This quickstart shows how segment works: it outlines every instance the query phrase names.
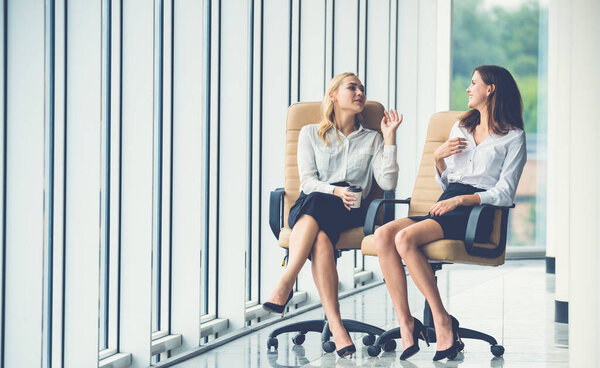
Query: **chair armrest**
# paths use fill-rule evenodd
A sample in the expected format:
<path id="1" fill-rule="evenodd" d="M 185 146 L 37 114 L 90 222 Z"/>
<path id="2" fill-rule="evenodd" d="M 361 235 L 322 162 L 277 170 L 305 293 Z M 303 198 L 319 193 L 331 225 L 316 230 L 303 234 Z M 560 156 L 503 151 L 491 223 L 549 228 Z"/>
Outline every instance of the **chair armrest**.
<path id="1" fill-rule="evenodd" d="M 269 224 L 272 231 L 274 235 L 278 240 L 280 231 L 283 226 L 283 207 L 282 205 L 285 192 L 283 188 L 276 188 L 275 190 L 271 191 L 270 195 L 269 210 Z"/>
<path id="2" fill-rule="evenodd" d="M 509 209 L 514 208 L 515 205 L 503 207 L 486 204 L 482 204 L 473 207 L 469 216 L 465 236 L 465 247 L 468 254 L 472 256 L 477 256 L 487 258 L 495 258 L 499 256 L 504 252 L 506 245 L 508 215 Z M 485 208 L 489 208 L 502 211 L 500 235 L 500 240 L 498 246 L 492 249 L 478 247 L 474 246 L 476 232 L 481 216 L 481 214 Z"/>
<path id="3" fill-rule="evenodd" d="M 381 205 L 388 203 L 401 204 L 410 204 L 410 198 L 404 199 L 376 199 L 371 202 L 367 211 L 364 227 L 363 229 L 365 236 L 370 235 L 374 233 L 375 222 L 377 213 Z M 386 223 L 393 219 L 385 218 Z"/>

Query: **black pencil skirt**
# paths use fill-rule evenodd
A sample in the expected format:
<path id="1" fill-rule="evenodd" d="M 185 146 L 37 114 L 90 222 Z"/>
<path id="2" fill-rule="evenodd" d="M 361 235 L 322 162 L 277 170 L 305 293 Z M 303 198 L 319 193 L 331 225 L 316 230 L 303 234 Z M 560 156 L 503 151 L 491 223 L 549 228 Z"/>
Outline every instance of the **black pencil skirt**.
<path id="1" fill-rule="evenodd" d="M 469 206 L 460 206 L 453 210 L 440 216 L 433 216 L 430 214 L 423 216 L 411 216 L 407 218 L 417 221 L 421 221 L 427 219 L 431 219 L 439 223 L 442 228 L 444 235 L 444 239 L 465 240 L 466 229 L 469 216 L 473 207 Z M 487 208 L 482 211 L 478 227 L 476 231 L 475 242 L 488 242 L 493 226 L 494 210 Z M 461 195 L 468 195 L 484 191 L 484 189 L 480 189 L 472 186 L 460 183 L 450 183 L 447 188 L 442 194 L 437 202 Z"/>
<path id="2" fill-rule="evenodd" d="M 317 192 L 313 192 L 308 195 L 301 191 L 300 196 L 290 210 L 288 221 L 289 226 L 292 228 L 300 217 L 305 214 L 312 216 L 316 220 L 320 230 L 324 231 L 329 238 L 334 248 L 342 232 L 351 228 L 363 226 L 366 214 L 366 208 L 364 207 L 349 210 L 345 208 L 342 199 L 332 194 Z"/>

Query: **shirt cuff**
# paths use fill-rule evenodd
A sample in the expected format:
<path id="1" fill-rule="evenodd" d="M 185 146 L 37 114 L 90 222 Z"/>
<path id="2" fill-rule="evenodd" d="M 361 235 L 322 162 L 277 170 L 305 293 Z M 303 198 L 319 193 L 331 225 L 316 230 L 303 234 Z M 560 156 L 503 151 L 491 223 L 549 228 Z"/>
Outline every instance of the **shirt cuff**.
<path id="1" fill-rule="evenodd" d="M 333 185 L 329 185 L 327 189 L 328 191 L 325 193 L 334 194 L 334 189 L 337 187 Z"/>
<path id="2" fill-rule="evenodd" d="M 492 195 L 489 191 L 485 191 L 483 192 L 478 192 L 475 194 L 479 195 L 481 203 L 482 204 L 491 204 L 493 203 L 493 199 Z"/>
<path id="3" fill-rule="evenodd" d="M 383 155 L 386 156 L 390 155 L 395 156 L 397 151 L 397 146 L 395 145 L 384 145 L 383 151 Z"/>
<path id="4" fill-rule="evenodd" d="M 436 166 L 434 164 L 435 177 L 441 181 L 445 183 L 447 183 L 447 175 L 448 169 L 444 170 L 441 175 L 440 175 Z"/>

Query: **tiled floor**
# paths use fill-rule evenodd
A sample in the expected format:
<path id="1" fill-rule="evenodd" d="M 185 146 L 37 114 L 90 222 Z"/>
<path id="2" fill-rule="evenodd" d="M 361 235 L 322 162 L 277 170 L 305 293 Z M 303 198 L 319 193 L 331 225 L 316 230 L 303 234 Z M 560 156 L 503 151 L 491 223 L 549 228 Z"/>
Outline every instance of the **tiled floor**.
<path id="1" fill-rule="evenodd" d="M 339 358 L 333 353 L 322 352 L 319 334 L 309 332 L 303 345 L 295 346 L 291 341 L 291 335 L 280 335 L 278 350 L 269 352 L 266 347 L 266 340 L 269 333 L 281 324 L 272 325 L 174 366 L 178 368 L 223 367 L 447 367 L 528 367 L 568 367 L 568 336 L 567 325 L 554 323 L 554 275 L 546 275 L 544 261 L 509 261 L 501 267 L 493 268 L 459 265 L 446 265 L 442 271 L 438 271 L 438 284 L 445 304 L 450 313 L 458 318 L 462 327 L 476 329 L 492 335 L 507 349 L 503 357 L 494 358 L 487 343 L 473 340 L 464 340 L 466 347 L 454 361 L 432 362 L 436 347 L 433 343 L 429 348 L 421 341 L 421 351 L 407 361 L 399 361 L 401 340 L 395 352 L 384 353 L 377 357 L 370 357 L 358 334 L 352 334 L 358 351 L 352 358 Z M 356 319 L 388 329 L 396 326 L 393 306 L 383 285 L 340 300 L 343 318 Z M 417 318 L 422 318 L 423 297 L 409 280 L 410 307 Z M 320 308 L 282 322 L 319 318 L 322 312 Z"/>

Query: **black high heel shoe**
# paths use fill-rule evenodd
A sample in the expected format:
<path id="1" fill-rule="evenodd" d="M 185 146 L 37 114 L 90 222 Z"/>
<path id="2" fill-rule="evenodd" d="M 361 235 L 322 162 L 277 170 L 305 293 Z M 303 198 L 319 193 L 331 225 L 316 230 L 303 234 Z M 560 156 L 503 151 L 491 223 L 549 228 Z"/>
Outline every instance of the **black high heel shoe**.
<path id="1" fill-rule="evenodd" d="M 336 351 L 339 357 L 344 357 L 352 354 L 356 352 L 356 349 L 354 344 L 349 345 L 341 349 Z"/>
<path id="2" fill-rule="evenodd" d="M 263 309 L 264 309 L 270 312 L 275 313 L 281 314 L 282 316 L 283 317 L 286 306 L 289 302 L 291 299 L 293 295 L 293 290 L 291 290 L 287 300 L 283 305 L 281 305 L 269 302 L 266 302 L 262 304 Z"/>
<path id="3" fill-rule="evenodd" d="M 412 345 L 403 351 L 399 359 L 401 360 L 405 360 L 411 357 L 415 354 L 420 350 L 418 343 L 418 339 L 420 338 L 424 340 L 429 347 L 429 343 L 424 333 L 425 329 L 422 323 L 417 319 L 413 317 L 413 334 L 412 332 L 413 340 L 413 345 Z"/>
<path id="4" fill-rule="evenodd" d="M 460 337 L 458 333 L 459 324 L 458 320 L 454 317 L 450 315 L 452 323 L 452 333 L 454 340 L 453 345 L 449 348 L 441 351 L 437 351 L 433 358 L 434 362 L 442 359 L 447 358 L 451 360 L 457 356 L 460 343 Z"/>

